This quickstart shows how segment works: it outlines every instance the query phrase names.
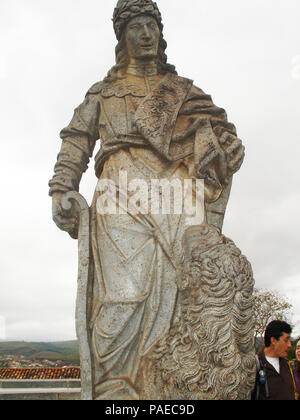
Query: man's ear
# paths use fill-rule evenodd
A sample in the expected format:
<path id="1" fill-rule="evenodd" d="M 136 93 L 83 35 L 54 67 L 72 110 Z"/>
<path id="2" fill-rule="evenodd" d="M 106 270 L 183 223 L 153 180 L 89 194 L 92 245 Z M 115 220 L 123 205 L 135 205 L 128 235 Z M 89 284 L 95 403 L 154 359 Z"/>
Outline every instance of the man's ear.
<path id="1" fill-rule="evenodd" d="M 275 337 L 271 337 L 271 341 L 270 339 L 271 343 L 271 345 L 275 345 L 278 341 Z"/>

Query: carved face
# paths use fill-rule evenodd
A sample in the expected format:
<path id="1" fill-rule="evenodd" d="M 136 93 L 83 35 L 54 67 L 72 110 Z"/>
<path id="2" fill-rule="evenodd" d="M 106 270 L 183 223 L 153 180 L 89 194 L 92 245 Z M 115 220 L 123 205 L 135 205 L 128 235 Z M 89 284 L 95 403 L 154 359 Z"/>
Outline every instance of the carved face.
<path id="1" fill-rule="evenodd" d="M 160 31 L 157 24 L 156 20 L 152 17 L 147 15 L 142 15 L 131 19 L 127 25 L 126 30 L 126 43 L 128 52 L 130 59 L 147 60 L 157 57 L 158 51 L 158 47 L 160 35 Z"/>

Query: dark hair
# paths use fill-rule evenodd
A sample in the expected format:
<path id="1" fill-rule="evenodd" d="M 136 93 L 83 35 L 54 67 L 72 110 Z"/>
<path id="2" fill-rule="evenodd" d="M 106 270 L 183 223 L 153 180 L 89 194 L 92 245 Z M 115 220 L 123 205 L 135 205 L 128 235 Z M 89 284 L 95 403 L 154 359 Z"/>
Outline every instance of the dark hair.
<path id="1" fill-rule="evenodd" d="M 271 344 L 271 338 L 274 337 L 278 341 L 283 334 L 284 333 L 291 334 L 292 330 L 291 326 L 286 322 L 284 321 L 277 320 L 270 322 L 266 329 L 264 339 L 266 348 L 267 346 L 268 348 Z"/>
<path id="2" fill-rule="evenodd" d="M 115 49 L 116 61 L 116 65 L 111 68 L 104 80 L 106 82 L 111 82 L 116 80 L 122 78 L 122 73 L 126 73 L 125 72 L 129 63 L 129 59 L 127 49 L 125 35 L 125 29 L 124 29 L 120 40 L 117 45 Z M 167 44 L 163 36 L 163 34 L 161 31 L 159 41 L 157 61 L 157 68 L 159 74 L 165 74 L 169 72 L 172 73 L 177 74 L 176 70 L 174 65 L 167 63 L 167 56 L 165 53 L 166 47 L 167 49 Z"/>

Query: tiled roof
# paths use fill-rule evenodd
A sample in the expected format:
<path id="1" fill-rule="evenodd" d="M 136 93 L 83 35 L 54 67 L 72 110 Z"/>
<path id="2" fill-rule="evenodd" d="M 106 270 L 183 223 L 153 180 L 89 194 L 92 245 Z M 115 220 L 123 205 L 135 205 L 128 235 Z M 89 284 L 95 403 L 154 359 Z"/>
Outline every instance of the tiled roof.
<path id="1" fill-rule="evenodd" d="M 80 379 L 80 367 L 68 367 L 66 368 L 0 368 L 0 379 L 16 379 L 20 380 L 27 379 Z"/>

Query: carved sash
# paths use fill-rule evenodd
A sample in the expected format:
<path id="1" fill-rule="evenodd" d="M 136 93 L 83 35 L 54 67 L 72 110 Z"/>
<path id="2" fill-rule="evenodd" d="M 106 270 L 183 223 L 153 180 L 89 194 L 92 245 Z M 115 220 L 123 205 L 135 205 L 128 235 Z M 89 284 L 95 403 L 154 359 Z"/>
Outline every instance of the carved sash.
<path id="1" fill-rule="evenodd" d="M 137 110 L 134 117 L 136 126 L 138 130 L 157 152 L 168 160 L 172 160 L 169 154 L 169 150 L 172 137 L 179 111 L 194 82 L 190 80 L 168 73 L 158 84 L 154 90 L 142 101 Z"/>

